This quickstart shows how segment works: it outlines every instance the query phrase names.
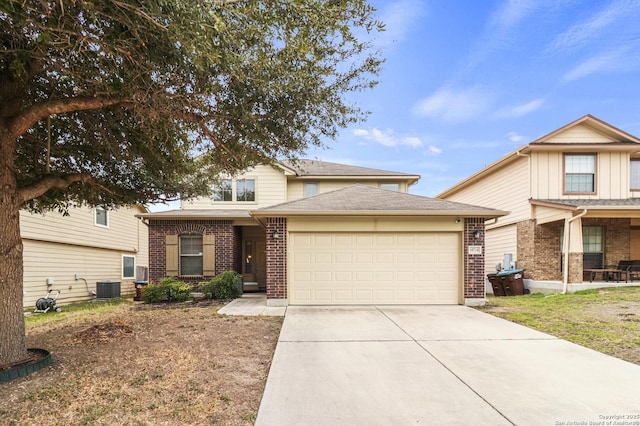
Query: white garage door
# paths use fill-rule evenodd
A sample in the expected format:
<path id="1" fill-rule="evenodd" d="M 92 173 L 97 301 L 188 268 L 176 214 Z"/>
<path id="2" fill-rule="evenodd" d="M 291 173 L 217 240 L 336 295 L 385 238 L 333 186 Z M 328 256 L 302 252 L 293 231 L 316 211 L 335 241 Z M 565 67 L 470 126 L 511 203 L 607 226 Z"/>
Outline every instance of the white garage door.
<path id="1" fill-rule="evenodd" d="M 459 235 L 455 233 L 312 233 L 294 232 L 290 234 L 290 270 L 290 303 L 295 305 L 352 304 L 457 304 L 459 299 L 460 266 Z"/>

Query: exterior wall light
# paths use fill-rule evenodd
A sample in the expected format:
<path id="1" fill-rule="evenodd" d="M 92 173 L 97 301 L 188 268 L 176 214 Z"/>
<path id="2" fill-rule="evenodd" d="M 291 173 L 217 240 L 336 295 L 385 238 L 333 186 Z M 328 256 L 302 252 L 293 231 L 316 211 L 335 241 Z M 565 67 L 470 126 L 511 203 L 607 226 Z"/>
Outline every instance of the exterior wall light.
<path id="1" fill-rule="evenodd" d="M 479 239 L 481 235 L 481 232 L 478 230 L 477 230 L 473 233 L 473 237 L 476 239 Z"/>
<path id="2" fill-rule="evenodd" d="M 272 234 L 272 238 L 275 239 L 279 239 L 280 237 L 280 235 L 278 231 L 276 230 L 274 230 Z"/>

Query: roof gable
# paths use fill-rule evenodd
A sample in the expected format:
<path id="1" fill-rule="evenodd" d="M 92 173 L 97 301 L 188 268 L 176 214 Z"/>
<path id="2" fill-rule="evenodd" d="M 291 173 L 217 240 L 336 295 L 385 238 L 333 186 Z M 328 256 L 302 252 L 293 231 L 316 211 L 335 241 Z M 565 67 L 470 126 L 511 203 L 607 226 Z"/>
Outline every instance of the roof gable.
<path id="1" fill-rule="evenodd" d="M 588 114 L 554 131 L 535 140 L 530 144 L 547 143 L 557 143 L 594 144 L 603 143 L 640 143 L 640 139 L 617 128 L 593 116 Z"/>
<path id="2" fill-rule="evenodd" d="M 492 218 L 502 216 L 507 213 L 498 210 L 439 199 L 426 197 L 357 184 L 322 194 L 255 210 L 251 214 L 255 216 L 319 215 L 323 214 L 342 215 L 366 215 L 381 214 L 390 215 L 459 216 Z"/>

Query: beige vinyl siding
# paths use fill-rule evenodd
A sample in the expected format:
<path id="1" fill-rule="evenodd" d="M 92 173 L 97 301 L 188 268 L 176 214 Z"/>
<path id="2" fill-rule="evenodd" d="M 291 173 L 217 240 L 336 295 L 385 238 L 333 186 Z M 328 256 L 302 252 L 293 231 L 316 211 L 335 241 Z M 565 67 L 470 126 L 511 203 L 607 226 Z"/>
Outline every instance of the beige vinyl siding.
<path id="1" fill-rule="evenodd" d="M 296 180 L 290 179 L 287 188 L 287 200 L 290 201 L 296 200 L 304 197 L 304 184 L 307 182 L 314 182 L 318 184 L 318 194 L 329 192 L 351 186 L 357 184 L 359 184 L 379 188 L 381 183 L 398 183 L 400 192 L 408 193 L 408 186 L 406 181 L 394 180 L 385 180 L 383 181 L 375 179 L 374 180 L 353 178 L 354 179 L 321 179 L 315 180 L 311 179 L 301 180 Z"/>
<path id="2" fill-rule="evenodd" d="M 122 208 L 115 210 L 110 210 L 108 214 L 108 227 L 96 226 L 94 218 L 94 208 L 83 207 L 70 209 L 68 217 L 56 212 L 48 212 L 44 214 L 37 214 L 21 211 L 21 236 L 26 239 L 63 243 L 73 245 L 96 247 L 132 252 L 139 250 L 142 245 L 147 245 L 147 230 L 146 225 L 140 226 L 140 220 L 135 218 L 135 214 L 142 213 L 138 208 Z"/>
<path id="3" fill-rule="evenodd" d="M 592 195 L 586 194 L 569 195 L 564 193 L 564 154 L 560 152 L 535 152 L 531 154 L 532 176 L 532 199 L 616 199 L 627 198 L 631 195 L 629 178 L 630 168 L 630 158 L 628 153 L 620 152 L 604 152 L 594 153 L 596 157 L 596 193 Z"/>
<path id="4" fill-rule="evenodd" d="M 141 260 L 135 252 L 129 252 L 63 244 L 23 239 L 24 249 L 24 308 L 33 308 L 37 299 L 45 296 L 49 287 L 53 290 L 62 290 L 57 304 L 62 305 L 73 302 L 84 301 L 93 299 L 90 291 L 96 292 L 96 282 L 108 280 L 121 281 L 121 294 L 130 294 L 135 291 L 133 279 L 122 280 L 122 255 L 136 256 L 136 266 L 140 266 Z M 55 283 L 50 286 L 46 286 L 47 278 L 52 278 Z M 75 274 L 86 280 L 75 280 Z"/>
<path id="5" fill-rule="evenodd" d="M 583 125 L 577 125 L 579 126 L 572 127 L 545 141 L 547 143 L 575 143 L 579 144 L 590 143 L 594 144 L 615 142 L 616 141 Z"/>
<path id="6" fill-rule="evenodd" d="M 517 226 L 514 224 L 488 230 L 487 229 L 485 249 L 485 269 L 487 274 L 496 272 L 496 265 L 503 262 L 504 254 L 509 253 L 513 254 L 513 259 L 517 261 Z"/>
<path id="7" fill-rule="evenodd" d="M 558 209 L 549 207 L 536 205 L 532 207 L 533 209 L 533 213 L 532 218 L 536 220 L 536 224 L 539 225 L 569 218 L 573 215 L 571 211 L 563 210 Z"/>
<path id="8" fill-rule="evenodd" d="M 472 185 L 465 188 L 446 198 L 447 200 L 491 208 L 502 210 L 510 212 L 508 216 L 499 219 L 499 224 L 513 223 L 530 218 L 529 189 L 528 157 L 521 157 L 512 163 L 505 166 Z"/>
<path id="9" fill-rule="evenodd" d="M 75 273 L 86 279 L 90 290 L 95 291 L 96 281 L 107 280 L 121 281 L 121 293 L 134 292 L 134 280 L 122 280 L 122 255 L 134 256 L 136 267 L 148 267 L 148 227 L 134 215 L 142 213 L 142 209 L 135 207 L 110 210 L 108 214 L 109 227 L 95 226 L 94 209 L 85 207 L 70 209 L 68 217 L 56 212 L 48 212 L 44 214 L 32 214 L 21 210 L 21 231 L 24 247 L 24 307 L 31 308 L 37 299 L 44 296 L 47 291 L 46 278 L 54 278 L 53 290 L 61 289 L 60 304 L 93 299 L 83 280 L 75 281 Z"/>
<path id="10" fill-rule="evenodd" d="M 244 209 L 251 210 L 269 206 L 287 201 L 286 197 L 287 189 L 287 180 L 282 170 L 270 166 L 260 165 L 241 174 L 234 177 L 233 180 L 244 179 L 255 179 L 256 183 L 256 202 L 213 202 L 212 197 L 202 197 L 182 202 L 183 209 L 226 209 L 233 210 Z"/>

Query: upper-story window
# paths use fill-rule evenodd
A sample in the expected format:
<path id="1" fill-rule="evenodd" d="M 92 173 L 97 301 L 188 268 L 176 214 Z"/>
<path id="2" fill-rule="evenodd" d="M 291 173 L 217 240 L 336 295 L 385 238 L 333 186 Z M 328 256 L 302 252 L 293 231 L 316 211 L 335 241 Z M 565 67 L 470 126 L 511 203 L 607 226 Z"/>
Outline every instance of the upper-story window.
<path id="1" fill-rule="evenodd" d="M 240 179 L 236 181 L 236 185 L 237 201 L 246 202 L 251 202 L 255 201 L 255 179 Z"/>
<path id="2" fill-rule="evenodd" d="M 232 179 L 224 179 L 214 186 L 213 195 L 213 201 L 232 201 Z"/>
<path id="3" fill-rule="evenodd" d="M 214 202 L 231 202 L 235 201 L 240 202 L 256 202 L 256 179 L 239 179 L 235 180 L 229 179 L 223 179 L 214 185 L 212 198 Z"/>
<path id="4" fill-rule="evenodd" d="M 304 196 L 306 197 L 313 196 L 318 194 L 318 183 L 314 182 L 308 182 L 304 184 Z"/>
<path id="5" fill-rule="evenodd" d="M 640 159 L 632 159 L 630 163 L 630 189 L 635 190 L 640 190 Z"/>
<path id="6" fill-rule="evenodd" d="M 380 183 L 380 188 L 382 189 L 394 191 L 398 191 L 400 190 L 400 186 L 399 183 Z"/>
<path id="7" fill-rule="evenodd" d="M 564 159 L 565 182 L 564 191 L 568 194 L 574 193 L 579 194 L 592 194 L 596 192 L 595 182 L 596 168 L 596 154 L 565 154 Z"/>
<path id="8" fill-rule="evenodd" d="M 108 227 L 109 223 L 108 218 L 108 211 L 103 207 L 99 206 L 95 208 L 95 222 L 94 222 L 96 226 Z"/>

